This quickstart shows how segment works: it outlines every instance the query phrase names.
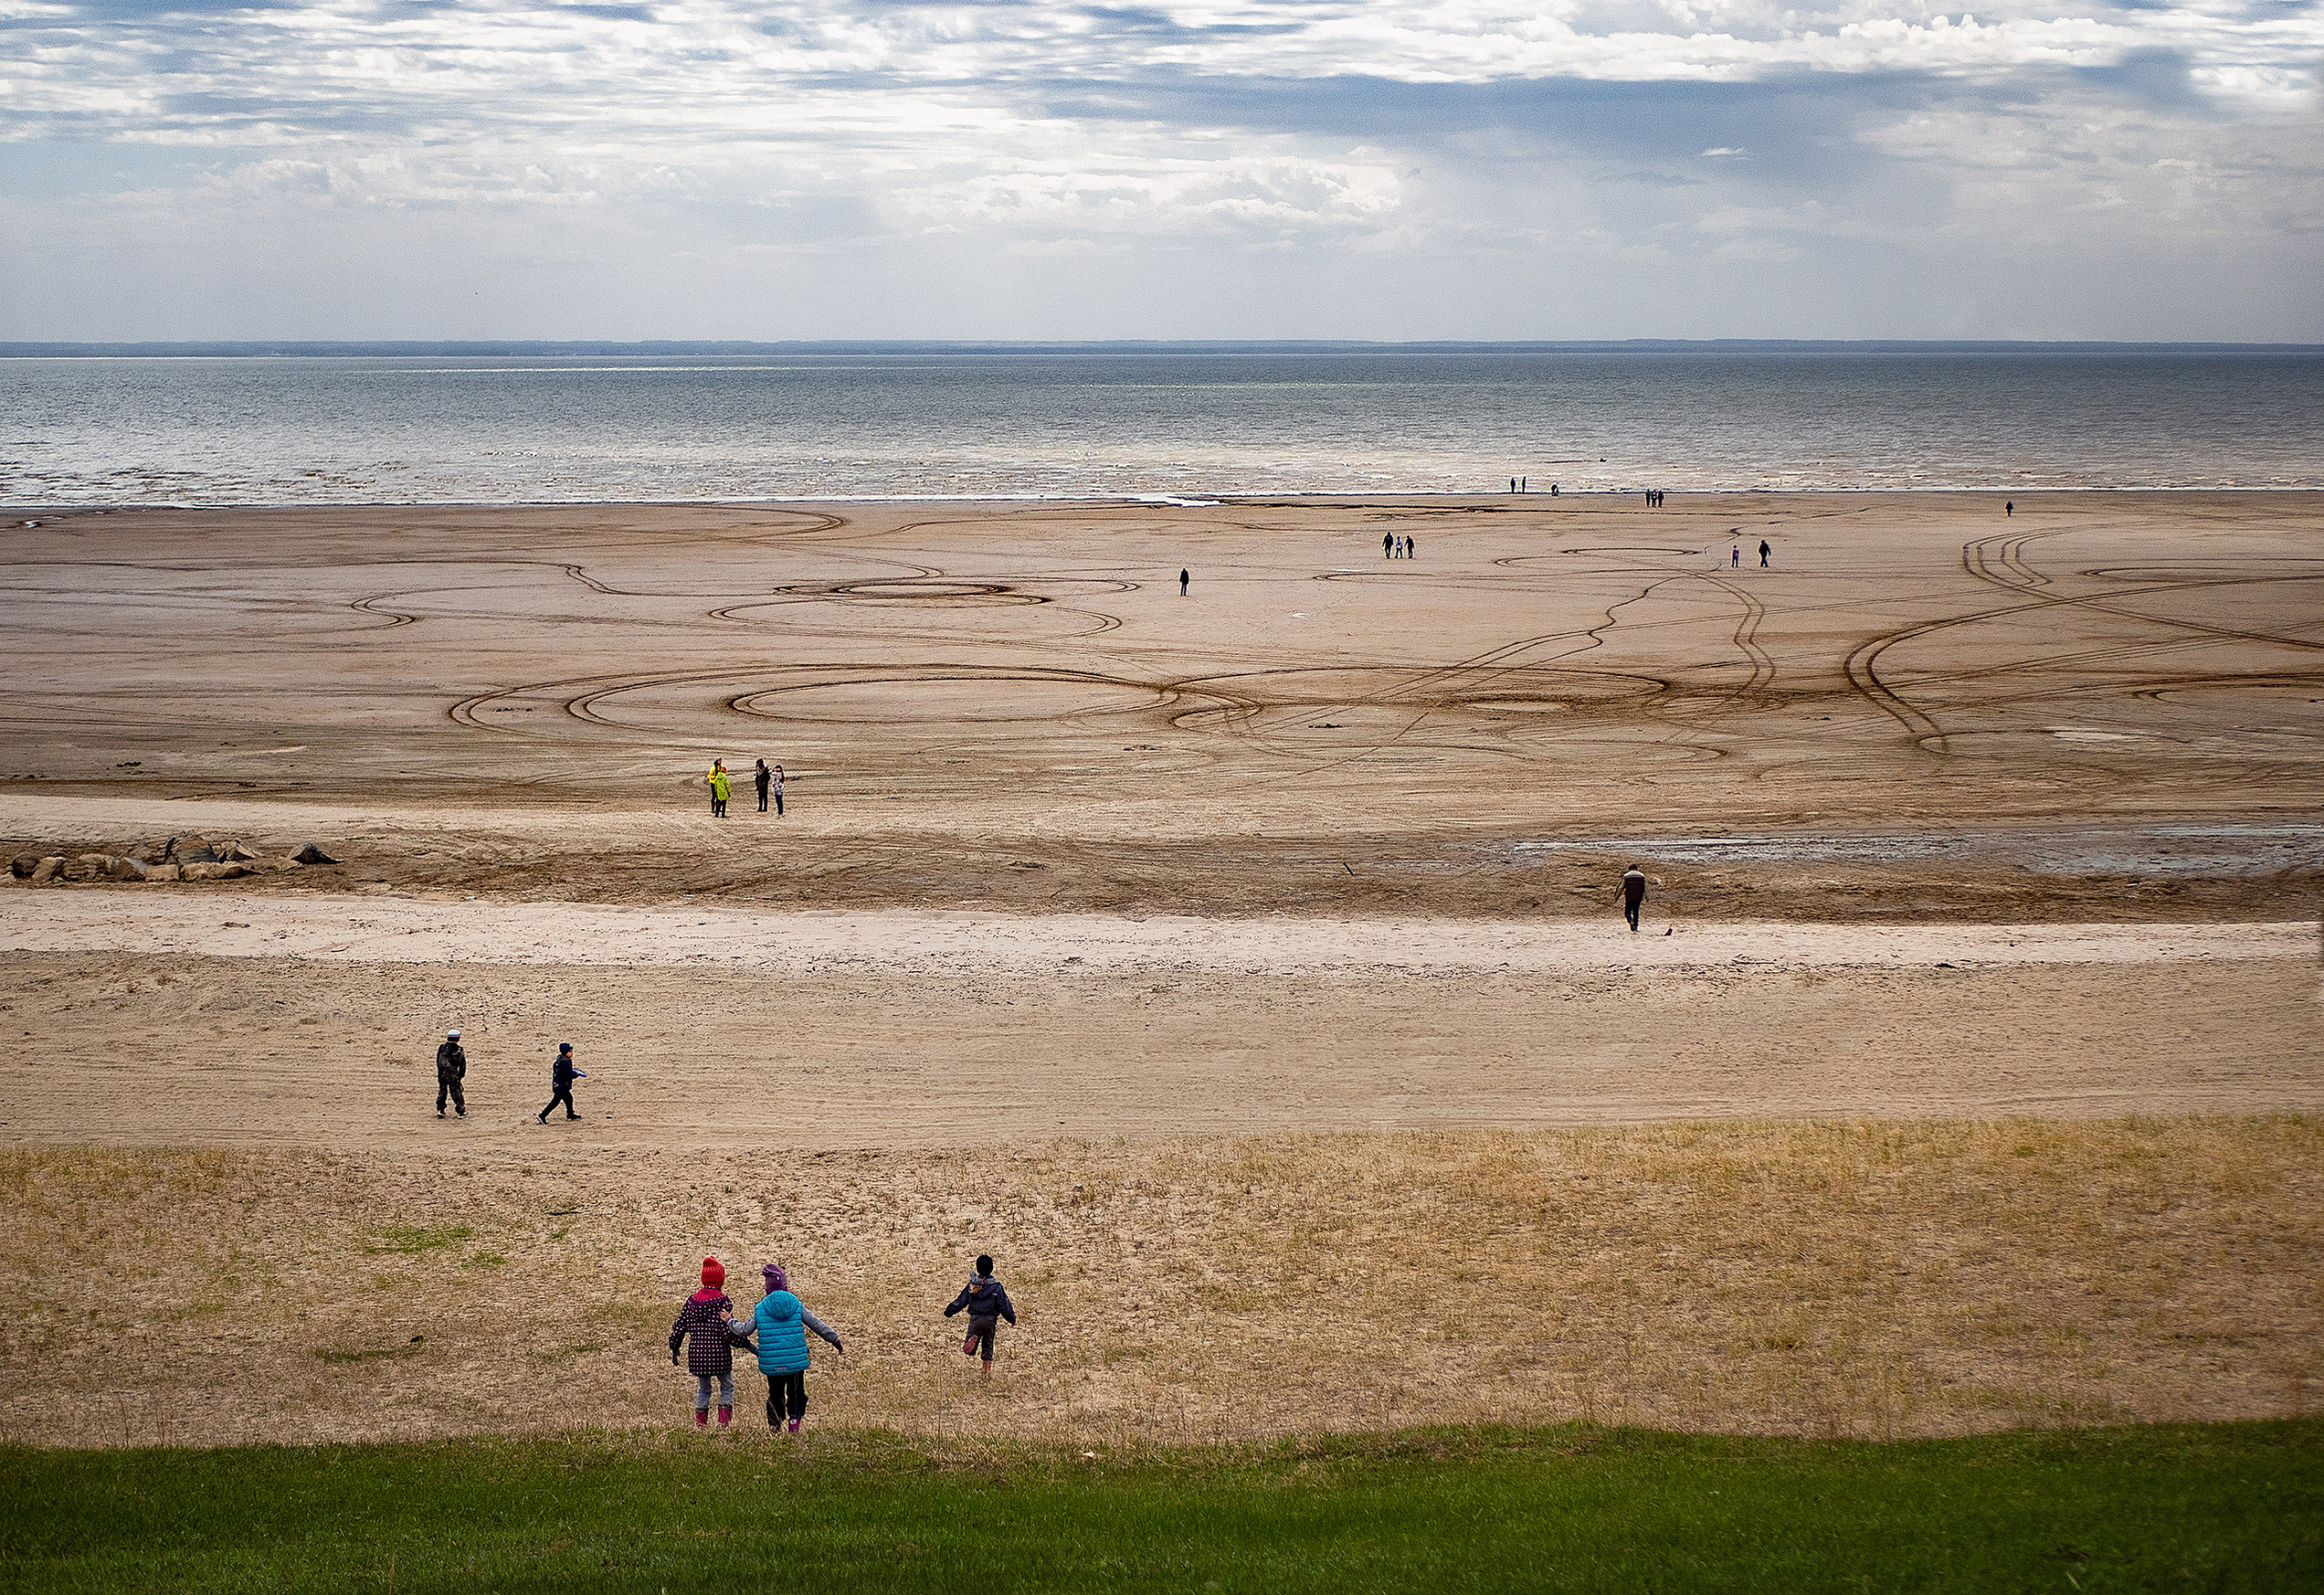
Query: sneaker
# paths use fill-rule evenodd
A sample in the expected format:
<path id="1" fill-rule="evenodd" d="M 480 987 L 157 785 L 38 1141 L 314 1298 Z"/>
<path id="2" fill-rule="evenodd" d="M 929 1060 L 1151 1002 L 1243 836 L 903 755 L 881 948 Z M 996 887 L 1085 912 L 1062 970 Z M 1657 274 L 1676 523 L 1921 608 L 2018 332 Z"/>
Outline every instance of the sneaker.
<path id="1" fill-rule="evenodd" d="M 437 1116 L 440 1119 L 446 1117 L 446 1112 L 442 1109 L 437 1110 Z"/>
<path id="2" fill-rule="evenodd" d="M 792 1434 L 799 1434 L 801 1427 L 801 1420 L 794 1419 L 789 1422 L 788 1427 L 788 1432 Z"/>
<path id="3" fill-rule="evenodd" d="M 546 1121 L 545 1115 L 536 1116 L 536 1122 L 545 1125 Z"/>

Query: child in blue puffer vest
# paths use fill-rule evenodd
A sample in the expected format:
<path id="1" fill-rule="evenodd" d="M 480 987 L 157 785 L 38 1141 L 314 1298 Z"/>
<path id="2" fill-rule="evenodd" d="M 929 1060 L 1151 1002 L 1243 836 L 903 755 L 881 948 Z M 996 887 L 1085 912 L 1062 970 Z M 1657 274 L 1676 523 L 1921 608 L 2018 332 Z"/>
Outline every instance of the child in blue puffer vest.
<path id="1" fill-rule="evenodd" d="M 798 1434 L 807 1406 L 805 1379 L 811 1360 L 805 1331 L 811 1330 L 843 1355 L 845 1350 L 836 1334 L 789 1291 L 786 1271 L 780 1264 L 766 1263 L 762 1270 L 767 1293 L 755 1308 L 751 1328 L 760 1369 L 770 1379 L 766 1410 L 771 1429 L 781 1430 L 788 1418 L 788 1432 Z"/>

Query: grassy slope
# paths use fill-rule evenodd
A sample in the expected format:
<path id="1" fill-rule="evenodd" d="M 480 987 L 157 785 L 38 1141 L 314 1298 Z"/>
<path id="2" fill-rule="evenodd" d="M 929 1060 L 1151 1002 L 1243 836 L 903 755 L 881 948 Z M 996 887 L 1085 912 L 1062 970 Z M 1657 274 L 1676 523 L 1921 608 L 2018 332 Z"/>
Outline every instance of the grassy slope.
<path id="1" fill-rule="evenodd" d="M 421 1589 L 447 1587 L 746 1588 L 771 1579 L 802 1590 L 1035 1589 L 1335 1590 L 1430 1588 L 1625 1589 L 2308 1589 L 2324 1587 L 2324 1420 L 2044 1434 L 1884 1444 L 1725 1438 L 1586 1429 L 1446 1432 L 1240 1451 L 1163 1452 L 1123 1459 L 1000 1446 L 950 1460 L 915 1444 L 828 1434 L 790 1440 L 623 1436 L 301 1449 L 0 1452 L 0 1581 L 14 1588 Z"/>

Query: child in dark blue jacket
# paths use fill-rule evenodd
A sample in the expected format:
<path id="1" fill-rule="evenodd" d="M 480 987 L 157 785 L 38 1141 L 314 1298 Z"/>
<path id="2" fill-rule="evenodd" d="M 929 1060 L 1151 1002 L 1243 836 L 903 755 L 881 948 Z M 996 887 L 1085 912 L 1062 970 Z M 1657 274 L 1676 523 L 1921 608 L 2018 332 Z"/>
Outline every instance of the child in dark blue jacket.
<path id="1" fill-rule="evenodd" d="M 575 1080 L 588 1077 L 575 1067 L 571 1043 L 560 1043 L 552 1069 L 552 1098 L 536 1117 L 538 1121 L 545 1124 L 549 1113 L 562 1101 L 567 1119 L 579 1118 L 572 1098 L 572 1087 Z"/>

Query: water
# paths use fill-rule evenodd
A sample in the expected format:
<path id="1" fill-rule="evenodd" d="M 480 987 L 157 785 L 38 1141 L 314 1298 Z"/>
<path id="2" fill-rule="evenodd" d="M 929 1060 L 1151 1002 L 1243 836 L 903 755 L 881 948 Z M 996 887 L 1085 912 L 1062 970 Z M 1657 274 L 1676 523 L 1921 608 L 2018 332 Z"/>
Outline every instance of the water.
<path id="1" fill-rule="evenodd" d="M 1562 352 L 917 352 L 726 357 L 0 359 L 0 500 L 16 505 L 135 503 L 482 502 L 913 497 L 1114 497 L 1499 490 L 1513 474 L 1572 491 L 1637 489 L 2276 488 L 2324 486 L 2324 353 L 2134 350 L 1851 352 L 1601 350 Z"/>
<path id="2" fill-rule="evenodd" d="M 1955 861 L 2010 866 L 2041 874 L 2197 878 L 2249 878 L 2324 871 L 2324 824 L 2301 822 L 2172 823 L 2036 827 L 1874 833 L 1785 833 L 1614 838 L 1572 841 L 1531 841 L 1509 844 L 1514 855 L 1569 851 L 1618 854 L 1667 863 L 1722 864 L 1835 862 Z"/>

